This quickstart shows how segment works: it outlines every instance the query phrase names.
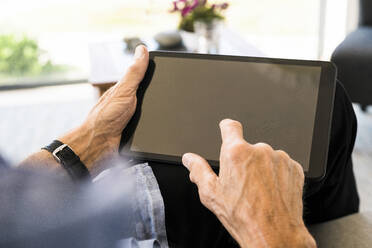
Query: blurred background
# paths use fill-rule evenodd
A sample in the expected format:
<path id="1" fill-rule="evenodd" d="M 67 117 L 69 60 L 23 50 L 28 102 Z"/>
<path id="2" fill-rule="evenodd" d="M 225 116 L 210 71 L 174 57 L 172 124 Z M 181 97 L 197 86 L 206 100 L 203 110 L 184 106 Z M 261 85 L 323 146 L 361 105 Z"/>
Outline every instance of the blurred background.
<path id="1" fill-rule="evenodd" d="M 8 46 L 20 53 L 7 66 L 1 65 L 0 70 L 0 85 L 32 83 L 47 83 L 65 81 L 86 81 L 89 77 L 89 56 L 88 45 L 93 42 L 110 39 L 121 39 L 125 37 L 132 37 L 149 38 L 162 31 L 176 29 L 181 16 L 170 12 L 172 8 L 172 1 L 162 0 L 82 0 L 78 1 L 74 0 L 0 0 L 0 60 L 4 60 L 8 52 L 1 47 Z M 272 57 L 314 59 L 320 59 L 327 60 L 336 46 L 341 42 L 347 33 L 354 28 L 357 22 L 356 8 L 357 0 L 284 0 L 280 1 L 270 0 L 229 0 L 229 7 L 225 13 L 225 25 L 237 33 L 249 43 L 260 50 L 266 55 Z M 24 54 L 20 54 L 25 46 Z M 38 51 L 34 49 L 37 45 Z M 38 59 L 35 58 L 41 53 Z"/>
<path id="2" fill-rule="evenodd" d="M 0 152 L 6 159 L 15 164 L 32 152 L 39 149 L 72 128 L 80 124 L 101 93 L 120 77 L 131 58 L 131 46 L 143 41 L 152 49 L 159 49 L 159 41 L 175 43 L 182 37 L 184 50 L 195 51 L 187 37 L 188 33 L 181 35 L 173 31 L 179 29 L 182 16 L 179 11 L 171 13 L 175 6 L 172 0 L 31 0 L 0 0 Z M 213 2 L 217 4 L 229 4 L 219 13 L 224 17 L 219 47 L 215 53 L 317 60 L 328 60 L 335 49 L 351 31 L 357 27 L 358 19 L 358 0 L 259 0 L 227 0 Z M 357 170 L 358 183 L 368 184 L 372 175 L 371 170 L 366 166 L 371 162 L 372 152 L 371 111 L 362 113 L 359 108 L 355 106 L 359 122 L 358 138 L 354 154 Z M 364 199 L 372 199 L 372 193 L 368 191 L 368 186 L 361 190 Z M 372 208 L 372 202 L 362 201 L 362 209 Z"/>

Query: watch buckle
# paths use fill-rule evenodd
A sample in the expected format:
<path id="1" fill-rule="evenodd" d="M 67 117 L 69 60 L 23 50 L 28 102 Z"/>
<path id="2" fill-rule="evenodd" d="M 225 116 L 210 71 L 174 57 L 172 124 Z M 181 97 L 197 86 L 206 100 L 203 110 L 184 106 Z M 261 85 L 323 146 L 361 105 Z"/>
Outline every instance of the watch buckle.
<path id="1" fill-rule="evenodd" d="M 61 161 L 58 157 L 57 154 L 61 151 L 66 147 L 67 147 L 67 144 L 64 144 L 60 146 L 55 149 L 52 154 L 54 158 L 55 158 L 58 163 L 61 163 Z"/>

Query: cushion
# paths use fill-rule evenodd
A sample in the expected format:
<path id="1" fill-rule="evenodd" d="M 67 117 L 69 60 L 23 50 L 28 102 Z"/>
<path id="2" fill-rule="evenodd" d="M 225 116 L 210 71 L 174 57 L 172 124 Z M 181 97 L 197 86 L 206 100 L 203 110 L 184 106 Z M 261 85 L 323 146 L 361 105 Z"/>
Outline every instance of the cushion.
<path id="1" fill-rule="evenodd" d="M 361 27 L 348 35 L 342 43 L 337 47 L 332 56 L 332 60 L 336 65 L 338 69 L 338 78 L 343 83 L 353 102 L 372 104 L 372 31 L 372 27 Z"/>
<path id="2" fill-rule="evenodd" d="M 360 0 L 360 21 L 359 19 L 360 25 L 372 25 L 372 1 L 370 0 Z"/>

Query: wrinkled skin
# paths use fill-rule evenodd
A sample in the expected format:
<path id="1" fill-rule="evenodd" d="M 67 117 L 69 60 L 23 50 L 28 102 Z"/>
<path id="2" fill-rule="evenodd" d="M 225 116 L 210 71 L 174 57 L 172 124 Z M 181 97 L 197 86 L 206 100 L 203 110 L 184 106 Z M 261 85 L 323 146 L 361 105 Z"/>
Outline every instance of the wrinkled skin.
<path id="1" fill-rule="evenodd" d="M 190 153 L 183 155 L 183 162 L 190 172 L 190 180 L 197 185 L 201 202 L 216 215 L 221 222 L 242 247 L 315 247 L 315 242 L 305 227 L 302 217 L 302 194 L 304 182 L 304 174 L 301 165 L 292 159 L 283 151 L 274 151 L 269 145 L 261 143 L 253 145 L 244 140 L 242 127 L 239 122 L 226 119 L 220 123 L 222 142 L 220 157 L 220 168 L 219 175 L 215 174 L 206 160 L 198 155 Z"/>

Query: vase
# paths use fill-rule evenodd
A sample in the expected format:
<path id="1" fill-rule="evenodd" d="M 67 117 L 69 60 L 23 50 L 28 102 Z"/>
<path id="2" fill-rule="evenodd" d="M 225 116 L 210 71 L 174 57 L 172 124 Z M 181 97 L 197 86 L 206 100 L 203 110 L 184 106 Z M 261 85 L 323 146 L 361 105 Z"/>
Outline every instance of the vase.
<path id="1" fill-rule="evenodd" d="M 220 34 L 222 25 L 222 21 L 220 20 L 214 20 L 210 22 L 199 21 L 195 21 L 194 25 L 195 33 L 197 34 L 198 38 L 198 50 L 196 50 L 200 53 L 204 53 L 217 54 L 219 53 L 220 39 Z"/>
<path id="2" fill-rule="evenodd" d="M 182 40 L 187 50 L 193 52 L 197 52 L 198 48 L 198 37 L 195 32 L 190 32 L 182 30 L 179 31 L 179 32 L 182 38 Z"/>

